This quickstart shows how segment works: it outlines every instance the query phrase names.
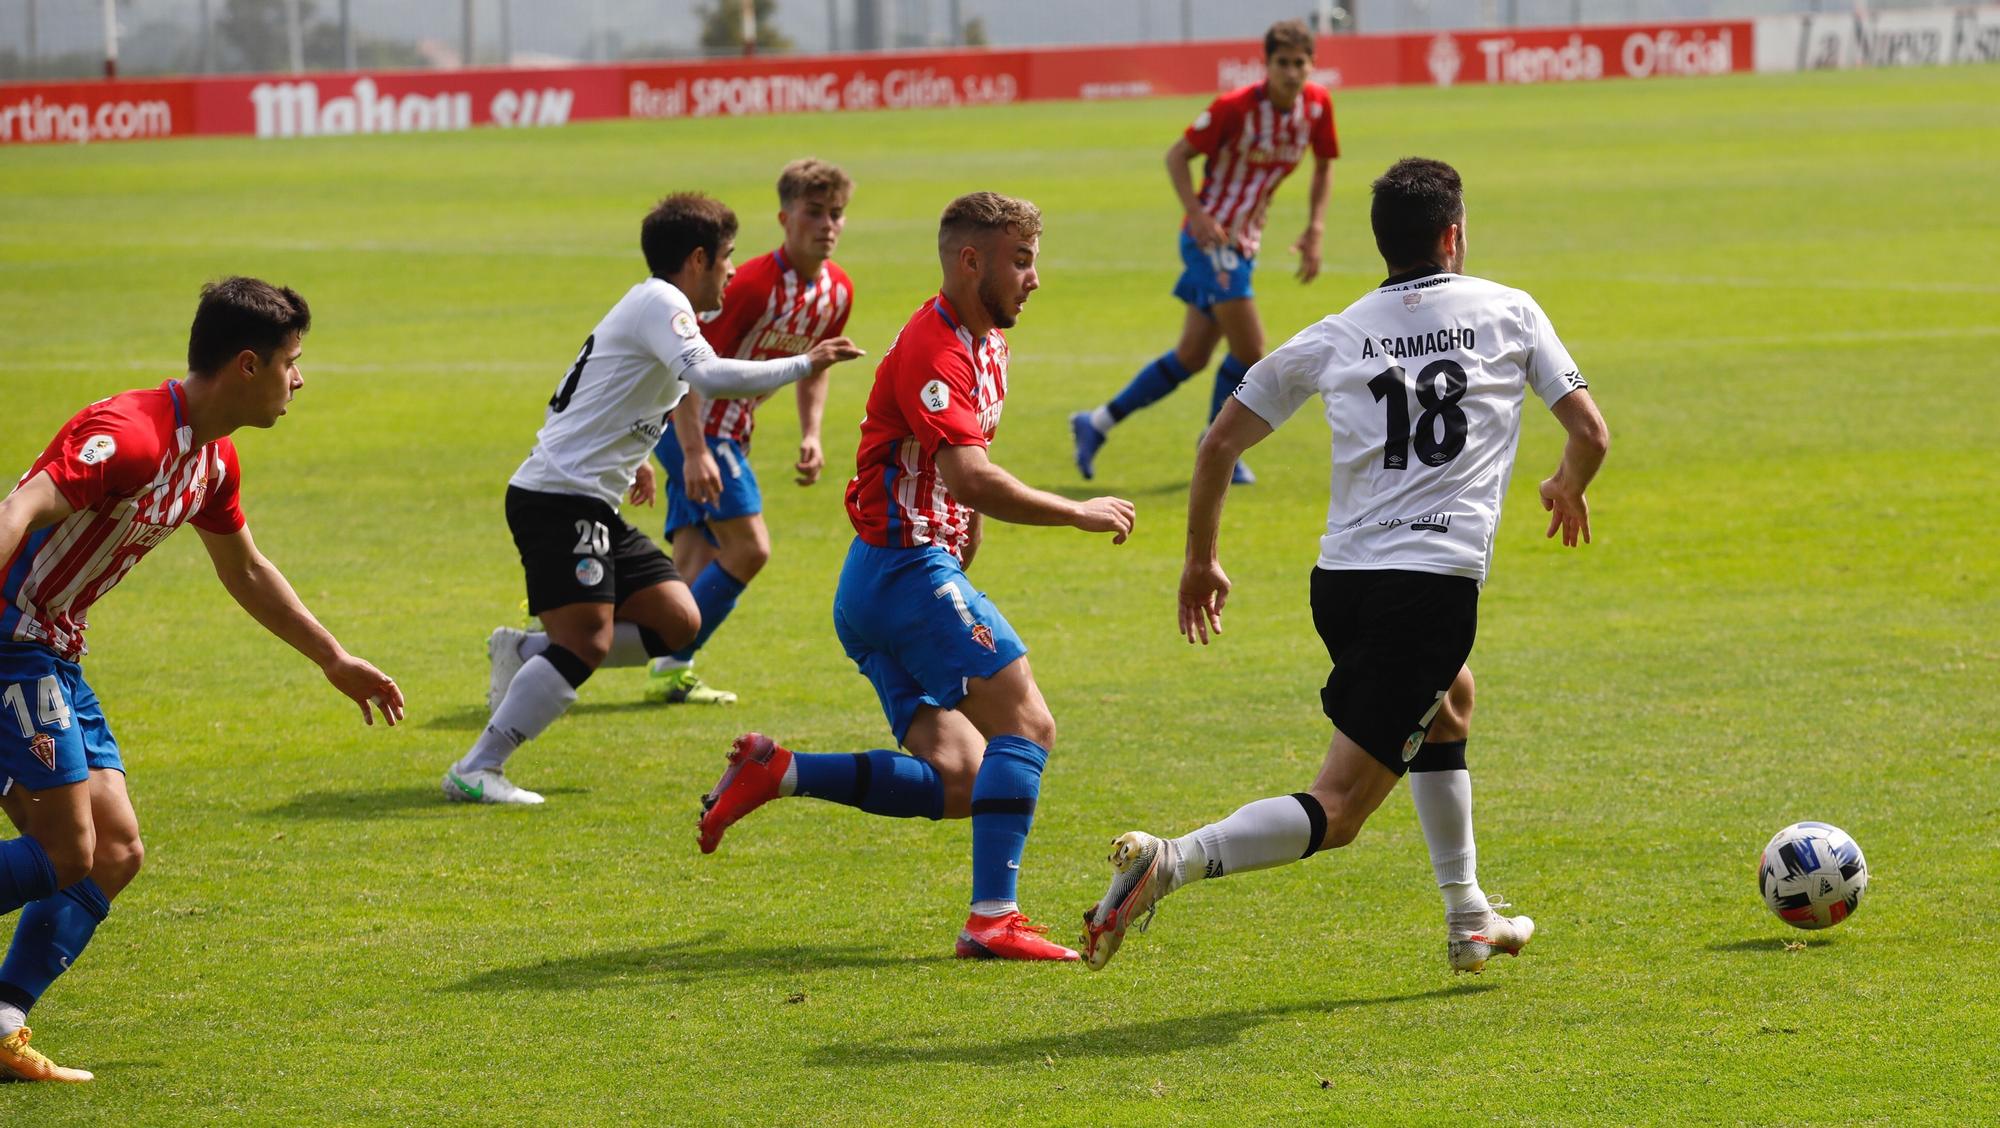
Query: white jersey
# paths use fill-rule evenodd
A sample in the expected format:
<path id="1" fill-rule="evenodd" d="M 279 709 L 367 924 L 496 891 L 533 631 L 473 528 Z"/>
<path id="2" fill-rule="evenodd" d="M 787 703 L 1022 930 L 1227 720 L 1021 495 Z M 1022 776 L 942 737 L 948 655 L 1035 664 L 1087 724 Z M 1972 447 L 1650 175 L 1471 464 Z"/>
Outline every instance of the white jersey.
<path id="1" fill-rule="evenodd" d="M 533 449 L 509 483 L 536 492 L 589 496 L 617 508 L 688 387 L 684 377 L 690 368 L 714 358 L 689 300 L 677 287 L 656 277 L 635 285 L 599 322 L 553 394 Z"/>
<path id="2" fill-rule="evenodd" d="M 1435 271 L 1395 278 L 1338 314 L 1309 327 L 1252 367 L 1235 395 L 1274 428 L 1314 394 L 1321 396 L 1332 435 L 1332 473 L 1327 529 L 1321 540 L 1319 566 L 1328 569 L 1397 569 L 1466 576 L 1484 582 L 1519 436 L 1524 389 L 1531 388 L 1547 406 L 1587 385 L 1537 303 L 1526 293 L 1487 280 Z"/>

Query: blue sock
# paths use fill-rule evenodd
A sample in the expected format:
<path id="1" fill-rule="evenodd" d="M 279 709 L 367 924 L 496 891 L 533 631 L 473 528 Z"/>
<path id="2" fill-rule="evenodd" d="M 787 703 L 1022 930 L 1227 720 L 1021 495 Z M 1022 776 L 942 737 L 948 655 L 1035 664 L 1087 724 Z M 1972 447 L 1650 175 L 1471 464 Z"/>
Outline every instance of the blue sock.
<path id="1" fill-rule="evenodd" d="M 1014 735 L 1002 735 L 989 743 L 975 781 L 971 801 L 973 890 L 972 901 L 1015 901 L 1019 866 L 1032 823 L 1047 751 L 1028 739 Z"/>
<path id="2" fill-rule="evenodd" d="M 1162 399 L 1193 374 L 1181 363 L 1175 351 L 1170 350 L 1141 370 L 1130 383 L 1108 402 L 1107 408 L 1113 420 L 1121 420 L 1133 412 Z"/>
<path id="3" fill-rule="evenodd" d="M 53 895 L 57 890 L 57 878 L 51 862 L 42 846 L 33 837 L 22 837 L 0 841 L 0 915 L 4 915 L 31 903 Z"/>
<path id="4" fill-rule="evenodd" d="M 937 821 L 943 815 L 943 788 L 935 769 L 923 759 L 886 750 L 876 750 L 859 754 L 827 754 L 793 753 L 793 762 L 797 771 L 795 795 L 817 798 L 856 807 L 869 813 L 891 817 L 921 817 Z"/>
<path id="5" fill-rule="evenodd" d="M 734 577 L 717 561 L 711 561 L 690 586 L 701 616 L 701 626 L 695 639 L 683 650 L 675 652 L 670 656 L 684 662 L 689 661 L 733 610 L 746 585 Z"/>
<path id="6" fill-rule="evenodd" d="M 56 894 L 33 902 L 24 908 L 4 962 L 0 962 L 0 1002 L 11 1003 L 26 1012 L 57 977 L 73 965 L 112 906 L 96 882 L 87 877 Z"/>
<path id="7" fill-rule="evenodd" d="M 1232 354 L 1226 357 L 1217 370 L 1208 419 L 1214 421 L 1229 397 L 1241 383 L 1250 366 Z"/>

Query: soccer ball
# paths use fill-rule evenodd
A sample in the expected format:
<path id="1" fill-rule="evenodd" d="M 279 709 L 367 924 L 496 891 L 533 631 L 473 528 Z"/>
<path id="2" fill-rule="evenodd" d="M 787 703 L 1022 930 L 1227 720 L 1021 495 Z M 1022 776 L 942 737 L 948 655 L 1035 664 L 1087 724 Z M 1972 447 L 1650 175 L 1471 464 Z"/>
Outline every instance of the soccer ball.
<path id="1" fill-rule="evenodd" d="M 1758 868 L 1759 887 L 1766 905 L 1781 919 L 1796 928 L 1813 930 L 1824 929 L 1840 923 L 1856 910 L 1868 883 L 1868 871 L 1860 847 L 1846 832 L 1823 822 L 1803 821 L 1784 828 L 1773 837 L 1763 851 Z"/>

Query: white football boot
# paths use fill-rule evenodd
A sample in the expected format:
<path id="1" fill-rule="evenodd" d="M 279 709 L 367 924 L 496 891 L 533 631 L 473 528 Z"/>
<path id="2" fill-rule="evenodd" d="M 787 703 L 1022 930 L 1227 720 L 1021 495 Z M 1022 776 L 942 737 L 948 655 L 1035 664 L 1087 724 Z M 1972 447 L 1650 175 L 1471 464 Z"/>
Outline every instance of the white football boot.
<path id="1" fill-rule="evenodd" d="M 1488 909 L 1466 913 L 1447 913 L 1448 943 L 1447 948 L 1448 960 L 1454 973 L 1480 973 L 1491 956 L 1498 951 L 1517 956 L 1535 932 L 1535 922 L 1528 916 L 1506 917 L 1496 910 L 1510 906 L 1501 898 L 1488 896 Z"/>
<path id="2" fill-rule="evenodd" d="M 1092 970 L 1101 970 L 1117 951 L 1128 928 L 1136 921 L 1144 932 L 1160 899 L 1178 887 L 1180 855 L 1173 843 L 1141 831 L 1130 831 L 1116 838 L 1109 859 L 1115 870 L 1104 898 L 1084 913 L 1084 932 L 1080 945 L 1086 965 Z"/>
<path id="3" fill-rule="evenodd" d="M 520 645 L 527 637 L 528 631 L 502 626 L 496 628 L 489 637 L 488 648 L 490 667 L 488 702 L 490 713 L 497 711 L 512 681 L 525 663 L 519 652 Z"/>
<path id="4" fill-rule="evenodd" d="M 545 803 L 544 797 L 538 793 L 519 787 L 507 779 L 502 772 L 494 770 L 480 770 L 460 774 L 454 766 L 444 773 L 441 786 L 444 796 L 451 801 L 493 804 L 538 805 Z"/>

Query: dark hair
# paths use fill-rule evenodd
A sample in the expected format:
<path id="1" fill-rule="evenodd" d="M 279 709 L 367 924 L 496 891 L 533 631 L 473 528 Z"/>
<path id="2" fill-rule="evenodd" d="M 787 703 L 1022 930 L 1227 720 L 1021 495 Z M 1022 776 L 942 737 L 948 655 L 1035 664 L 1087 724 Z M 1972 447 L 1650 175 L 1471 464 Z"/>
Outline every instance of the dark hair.
<path id="1" fill-rule="evenodd" d="M 851 193 L 853 186 L 851 178 L 838 166 L 808 156 L 792 162 L 783 169 L 777 184 L 777 189 L 781 207 L 789 208 L 793 204 L 810 196 L 823 196 L 830 207 L 843 205 Z"/>
<path id="2" fill-rule="evenodd" d="M 1314 53 L 1314 36 L 1304 21 L 1299 19 L 1289 19 L 1274 23 L 1266 32 L 1264 38 L 1264 56 L 1267 61 L 1282 49 L 1291 48 L 1303 51 L 1310 58 Z"/>
<path id="3" fill-rule="evenodd" d="M 949 260 L 953 252 L 973 238 L 1013 228 L 1022 239 L 1036 239 L 1042 231 L 1042 219 L 1038 208 L 1030 202 L 987 191 L 969 193 L 953 200 L 940 216 L 939 249 L 941 259 Z"/>
<path id="4" fill-rule="evenodd" d="M 304 297 L 288 287 L 277 287 L 256 278 L 234 276 L 205 284 L 189 333 L 188 372 L 203 376 L 216 372 L 247 348 L 264 361 L 293 334 L 303 335 L 311 326 L 311 314 Z"/>
<path id="5" fill-rule="evenodd" d="M 732 210 L 718 200 L 697 192 L 671 194 L 660 201 L 642 223 L 641 246 L 650 274 L 663 278 L 678 273 L 695 248 L 705 249 L 712 259 L 719 255 L 722 244 L 733 239 L 738 229 L 738 221 Z"/>
<path id="6" fill-rule="evenodd" d="M 1441 236 L 1451 225 L 1463 222 L 1464 212 L 1461 177 L 1452 167 L 1441 161 L 1423 158 L 1403 158 L 1372 183 L 1371 220 L 1377 247 L 1390 269 L 1412 266 L 1430 261 Z"/>

